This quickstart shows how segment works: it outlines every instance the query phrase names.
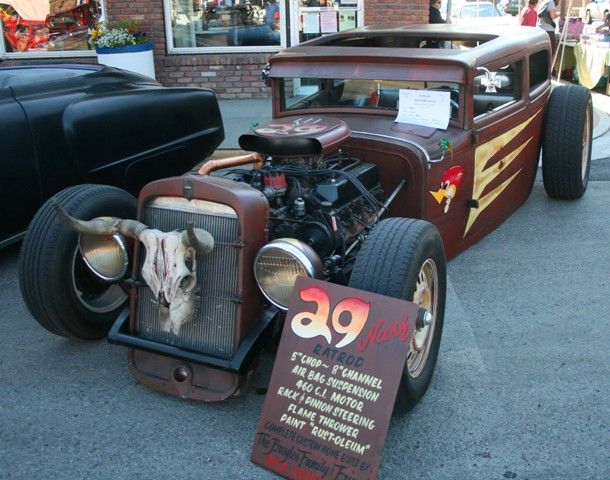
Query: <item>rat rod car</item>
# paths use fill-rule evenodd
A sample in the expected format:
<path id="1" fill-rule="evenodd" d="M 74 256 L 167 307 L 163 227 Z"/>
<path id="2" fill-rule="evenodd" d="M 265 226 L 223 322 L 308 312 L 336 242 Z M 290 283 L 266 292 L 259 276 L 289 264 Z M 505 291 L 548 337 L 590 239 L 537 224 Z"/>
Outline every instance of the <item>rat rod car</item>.
<path id="1" fill-rule="evenodd" d="M 272 93 L 274 120 L 240 136 L 240 146 L 250 154 L 204 163 L 197 173 L 155 181 L 145 186 L 139 195 L 137 220 L 131 220 L 132 197 L 117 188 L 83 185 L 66 189 L 39 210 L 25 238 L 20 261 L 20 281 L 24 298 L 35 319 L 54 334 L 87 339 L 108 337 L 111 342 L 129 346 L 129 367 L 140 382 L 176 396 L 217 402 L 240 392 L 264 342 L 280 330 L 296 276 L 303 275 L 412 301 L 421 306 L 398 393 L 407 405 L 413 405 L 425 392 L 436 364 L 444 318 L 447 257 L 453 257 L 496 228 L 527 199 L 535 179 L 541 146 L 544 185 L 551 198 L 579 198 L 587 187 L 592 129 L 592 106 L 589 91 L 575 85 L 551 90 L 549 41 L 545 31 L 519 27 L 503 32 L 430 25 L 398 28 L 366 28 L 325 36 L 274 55 L 265 71 Z M 413 92 L 440 98 L 440 114 L 449 124 L 438 128 L 396 121 L 397 112 L 408 111 L 398 101 Z"/>

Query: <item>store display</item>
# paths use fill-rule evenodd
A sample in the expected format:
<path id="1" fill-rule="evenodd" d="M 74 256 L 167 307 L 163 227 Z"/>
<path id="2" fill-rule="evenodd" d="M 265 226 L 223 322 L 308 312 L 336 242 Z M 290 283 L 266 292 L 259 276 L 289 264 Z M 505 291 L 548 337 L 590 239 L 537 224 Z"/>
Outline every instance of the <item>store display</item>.
<path id="1" fill-rule="evenodd" d="M 189 0 L 173 0 L 171 7 L 173 42 L 173 48 L 254 46 L 280 45 L 280 6 L 276 0 L 209 0 L 193 2 Z"/>
<path id="2" fill-rule="evenodd" d="M 87 31 L 96 25 L 101 16 L 101 6 L 97 0 L 85 0 L 81 2 L 74 0 L 3 0 L 0 4 L 0 17 L 4 39 L 4 45 L 7 52 L 84 50 L 90 49 L 87 39 Z"/>
<path id="3" fill-rule="evenodd" d="M 328 11 L 324 11 L 320 13 L 320 29 L 321 33 L 332 33 L 337 32 L 337 24 L 338 26 L 337 17 L 337 12 L 333 10 Z"/>

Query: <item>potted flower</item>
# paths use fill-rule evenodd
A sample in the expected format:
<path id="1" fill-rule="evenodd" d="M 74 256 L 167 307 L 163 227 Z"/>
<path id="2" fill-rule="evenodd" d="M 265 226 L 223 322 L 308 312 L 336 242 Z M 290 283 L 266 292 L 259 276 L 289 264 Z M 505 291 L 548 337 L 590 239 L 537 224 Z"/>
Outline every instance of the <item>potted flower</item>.
<path id="1" fill-rule="evenodd" d="M 89 37 L 91 44 L 95 47 L 98 59 L 98 63 L 131 71 L 148 76 L 154 79 L 155 77 L 153 54 L 154 45 L 146 40 L 146 34 L 139 29 L 138 24 L 134 21 L 115 22 L 111 27 L 104 23 L 100 23 L 93 29 L 89 30 Z"/>

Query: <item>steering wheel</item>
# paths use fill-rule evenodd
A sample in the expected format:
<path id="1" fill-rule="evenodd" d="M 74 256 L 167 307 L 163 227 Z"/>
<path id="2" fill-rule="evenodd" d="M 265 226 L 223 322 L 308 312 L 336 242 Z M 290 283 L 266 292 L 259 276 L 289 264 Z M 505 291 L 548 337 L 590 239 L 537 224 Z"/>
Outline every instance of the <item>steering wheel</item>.
<path id="1" fill-rule="evenodd" d="M 443 87 L 440 89 L 444 90 L 448 90 L 450 94 L 451 101 L 456 104 L 456 107 L 459 107 L 459 99 L 460 97 L 459 90 L 454 87 Z"/>
<path id="2" fill-rule="evenodd" d="M 433 90 L 442 91 L 449 91 L 450 95 L 451 117 L 457 118 L 459 113 L 459 101 L 460 97 L 459 90 L 453 87 L 447 86 L 443 86 Z"/>

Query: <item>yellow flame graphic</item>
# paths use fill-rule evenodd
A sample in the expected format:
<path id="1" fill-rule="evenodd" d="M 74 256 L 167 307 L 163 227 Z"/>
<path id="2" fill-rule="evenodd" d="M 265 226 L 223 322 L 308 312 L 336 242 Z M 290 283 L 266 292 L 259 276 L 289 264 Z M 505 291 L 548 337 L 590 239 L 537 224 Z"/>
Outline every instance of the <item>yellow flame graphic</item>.
<path id="1" fill-rule="evenodd" d="M 465 237 L 475 221 L 489 206 L 512 181 L 521 171 L 521 168 L 509 178 L 489 192 L 482 196 L 482 194 L 486 187 L 502 173 L 511 164 L 530 142 L 534 137 L 528 138 L 525 142 L 508 154 L 498 162 L 489 167 L 488 164 L 491 158 L 495 155 L 528 126 L 541 111 L 540 109 L 535 115 L 503 134 L 477 147 L 475 151 L 473 190 L 472 199 L 479 199 L 479 207 L 470 209 L 469 216 L 463 236 Z"/>

